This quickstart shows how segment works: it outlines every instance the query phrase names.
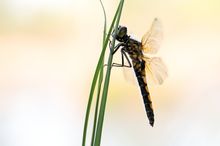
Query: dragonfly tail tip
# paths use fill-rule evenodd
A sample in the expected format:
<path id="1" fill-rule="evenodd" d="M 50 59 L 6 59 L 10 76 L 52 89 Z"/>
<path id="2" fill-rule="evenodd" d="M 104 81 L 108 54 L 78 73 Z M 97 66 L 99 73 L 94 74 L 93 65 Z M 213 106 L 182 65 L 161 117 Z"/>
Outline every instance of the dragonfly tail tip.
<path id="1" fill-rule="evenodd" d="M 150 121 L 150 124 L 153 128 L 154 124 L 154 121 Z"/>

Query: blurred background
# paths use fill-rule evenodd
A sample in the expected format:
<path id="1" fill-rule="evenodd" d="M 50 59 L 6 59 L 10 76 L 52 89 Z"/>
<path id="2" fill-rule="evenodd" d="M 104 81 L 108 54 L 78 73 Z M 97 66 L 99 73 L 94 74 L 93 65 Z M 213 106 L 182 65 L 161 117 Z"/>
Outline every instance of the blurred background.
<path id="1" fill-rule="evenodd" d="M 91 82 L 101 49 L 103 25 L 103 14 L 99 1 L 77 0 L 0 0 L 0 146 L 74 146 L 81 145 L 83 127 L 86 108 Z M 220 145 L 220 110 L 219 106 L 220 98 L 220 0 L 214 0 L 154 0 L 150 1 L 142 0 L 125 0 L 121 21 L 121 25 L 127 26 L 130 34 L 140 40 L 142 36 L 149 28 L 154 18 L 159 17 L 163 24 L 164 38 L 158 56 L 162 57 L 169 70 L 169 76 L 162 86 L 149 85 L 155 112 L 155 125 L 152 129 L 148 123 L 139 89 L 136 84 L 131 84 L 125 81 L 122 70 L 114 67 L 112 72 L 104 125 L 102 146 L 147 146 L 205 146 L 209 145 L 216 146 Z M 110 24 L 119 0 L 103 0 L 107 12 L 108 24 Z M 120 62 L 120 57 L 116 56 L 114 62 Z"/>

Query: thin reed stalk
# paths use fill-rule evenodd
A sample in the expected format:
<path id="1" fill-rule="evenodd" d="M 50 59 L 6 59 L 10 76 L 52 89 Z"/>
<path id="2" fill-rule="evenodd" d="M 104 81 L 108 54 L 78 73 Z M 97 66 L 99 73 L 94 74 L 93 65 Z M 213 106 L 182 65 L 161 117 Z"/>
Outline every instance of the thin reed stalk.
<path id="1" fill-rule="evenodd" d="M 100 107 L 99 108 L 100 93 L 102 88 L 103 74 L 103 66 L 104 58 L 106 50 L 113 27 L 114 27 L 117 32 L 117 30 L 119 23 L 123 6 L 125 0 L 121 0 L 119 4 L 115 14 L 108 32 L 106 37 L 105 38 L 106 30 L 106 16 L 105 11 L 103 5 L 102 6 L 105 18 L 104 25 L 103 40 L 103 44 L 102 51 L 100 55 L 98 63 L 96 67 L 95 73 L 93 78 L 89 96 L 89 98 L 87 106 L 83 133 L 82 146 L 85 146 L 86 142 L 88 124 L 91 107 L 95 89 L 96 87 L 98 78 L 100 79 L 99 80 L 96 105 L 94 119 L 93 127 L 93 131 L 91 143 L 91 146 L 100 146 L 102 133 L 104 118 L 108 91 L 110 79 L 111 70 L 113 57 L 112 50 L 114 50 L 115 42 L 115 38 L 112 39 L 112 43 L 110 50 L 111 50 L 109 55 L 107 67 L 104 84 L 102 92 Z M 102 4 L 101 0 L 100 0 L 101 4 Z"/>

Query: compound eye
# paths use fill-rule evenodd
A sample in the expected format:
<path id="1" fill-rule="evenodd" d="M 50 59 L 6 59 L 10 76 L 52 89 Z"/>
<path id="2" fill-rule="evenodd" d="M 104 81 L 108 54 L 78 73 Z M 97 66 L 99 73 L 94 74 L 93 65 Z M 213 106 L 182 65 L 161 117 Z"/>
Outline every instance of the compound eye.
<path id="1" fill-rule="evenodd" d="M 127 33 L 127 28 L 125 27 L 121 27 L 119 31 L 119 35 L 120 37 L 124 37 Z"/>

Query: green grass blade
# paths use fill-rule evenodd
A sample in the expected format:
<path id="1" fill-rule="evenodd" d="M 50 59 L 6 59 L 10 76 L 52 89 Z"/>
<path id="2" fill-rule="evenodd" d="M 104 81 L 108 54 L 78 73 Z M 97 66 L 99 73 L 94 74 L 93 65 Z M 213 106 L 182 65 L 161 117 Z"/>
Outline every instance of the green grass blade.
<path id="1" fill-rule="evenodd" d="M 89 117 L 91 106 L 91 105 L 93 98 L 94 91 L 96 86 L 97 80 L 99 73 L 100 69 L 103 67 L 102 63 L 103 65 L 105 50 L 106 52 L 106 46 L 107 48 L 109 38 L 116 20 L 118 12 L 120 7 L 118 6 L 117 10 L 114 16 L 112 23 L 110 27 L 106 38 L 105 39 L 104 45 L 100 56 L 99 59 L 98 63 L 96 67 L 95 73 L 93 78 L 91 87 L 90 91 L 89 98 L 87 106 L 85 119 L 84 124 L 83 135 L 82 142 L 82 146 L 85 146 L 86 142 L 87 130 Z"/>
<path id="2" fill-rule="evenodd" d="M 95 112 L 93 126 L 92 138 L 91 142 L 91 146 L 95 145 L 94 144 L 95 137 L 96 131 L 97 122 L 98 112 L 99 107 L 100 97 L 101 90 L 103 78 L 103 68 L 102 70 L 101 68 L 99 77 L 98 90 L 97 97 L 96 101 Z"/>
<path id="3" fill-rule="evenodd" d="M 96 130 L 97 120 L 99 106 L 100 96 L 103 78 L 103 67 L 101 67 L 99 77 L 98 90 L 95 109 L 94 119 L 93 126 L 92 138 L 91 142 L 91 146 L 95 145 L 94 144 Z M 103 42 L 102 47 L 104 47 L 105 38 L 106 34 L 106 26 L 107 22 L 105 9 L 103 4 L 101 0 L 100 1 L 100 3 L 102 7 L 104 16 L 104 25 L 103 38 Z M 104 61 L 103 60 L 102 65 L 104 65 Z"/>
<path id="4" fill-rule="evenodd" d="M 102 46 L 104 49 L 104 45 L 106 33 L 106 27 L 107 23 L 106 14 L 104 6 L 102 2 L 102 0 L 100 0 L 100 3 L 102 7 L 104 16 L 104 25 L 103 38 L 103 42 Z"/>
<path id="5" fill-rule="evenodd" d="M 98 120 L 97 129 L 95 139 L 95 146 L 100 146 L 102 133 L 103 124 L 105 112 L 107 97 L 109 84 L 111 71 L 111 68 L 113 57 L 112 53 L 109 54 L 107 70 L 104 84 L 102 98 L 100 108 Z M 117 34 L 117 30 L 119 23 L 120 19 L 123 6 L 124 2 L 124 0 L 121 0 L 119 4 L 119 7 L 118 16 L 116 21 L 115 30 Z M 115 38 L 113 38 L 112 42 L 112 46 L 111 50 L 113 50 L 115 45 Z"/>

